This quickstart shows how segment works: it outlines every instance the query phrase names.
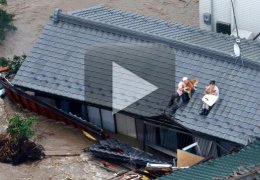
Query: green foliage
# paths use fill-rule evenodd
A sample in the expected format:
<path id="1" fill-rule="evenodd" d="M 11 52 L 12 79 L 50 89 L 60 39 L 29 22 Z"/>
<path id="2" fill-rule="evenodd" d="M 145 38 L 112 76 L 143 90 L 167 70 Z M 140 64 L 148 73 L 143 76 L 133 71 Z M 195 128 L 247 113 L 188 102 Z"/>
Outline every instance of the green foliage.
<path id="1" fill-rule="evenodd" d="M 9 66 L 9 63 L 7 59 L 3 57 L 0 57 L 0 66 L 4 67 Z"/>
<path id="2" fill-rule="evenodd" d="M 5 67 L 5 66 L 9 66 L 10 70 L 10 72 L 16 74 L 19 69 L 26 58 L 27 57 L 24 53 L 23 55 L 19 56 L 14 55 L 13 59 L 7 58 L 9 59 L 2 57 L 0 57 L 0 66 Z"/>
<path id="3" fill-rule="evenodd" d="M 7 4 L 6 0 L 0 0 L 0 4 L 4 5 L 8 5 Z"/>
<path id="4" fill-rule="evenodd" d="M 7 133 L 10 133 L 10 135 L 9 137 L 14 140 L 19 138 L 28 137 L 32 137 L 34 134 L 34 129 L 33 131 L 32 127 L 36 121 L 36 117 L 30 117 L 27 119 L 20 119 L 22 118 L 18 115 L 14 115 L 9 121 L 9 125 L 7 131 Z"/>
<path id="5" fill-rule="evenodd" d="M 18 56 L 14 55 L 13 60 L 9 60 L 9 66 L 11 70 L 12 73 L 17 73 L 17 72 L 26 58 L 26 56 L 24 53 L 22 56 Z"/>
<path id="6" fill-rule="evenodd" d="M 10 22 L 12 21 L 14 16 L 16 15 L 12 14 L 8 14 L 5 10 L 1 9 L 0 10 L 0 41 L 1 41 L 5 40 L 6 34 L 7 31 L 12 30 L 14 31 L 18 29 Z M 4 5 L 8 5 L 7 4 L 6 0 L 0 0 L 0 4 Z"/>

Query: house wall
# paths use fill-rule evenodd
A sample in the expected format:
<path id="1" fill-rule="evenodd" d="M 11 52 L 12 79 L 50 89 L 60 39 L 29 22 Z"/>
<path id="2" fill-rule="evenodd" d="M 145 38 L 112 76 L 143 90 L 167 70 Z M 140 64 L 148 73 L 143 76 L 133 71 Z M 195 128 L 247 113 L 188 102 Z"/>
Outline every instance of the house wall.
<path id="1" fill-rule="evenodd" d="M 126 135 L 131 137 L 136 138 L 137 136 L 136 130 L 136 126 L 135 119 L 129 116 L 119 113 L 117 113 L 116 116 L 116 120 L 117 132 L 120 134 Z"/>
<path id="2" fill-rule="evenodd" d="M 34 96 L 38 99 L 53 106 L 56 106 L 55 100 L 50 98 L 39 96 L 38 95 L 34 93 Z M 28 92 L 27 94 L 31 95 L 32 93 L 29 94 Z"/>
<path id="3" fill-rule="evenodd" d="M 200 28 L 205 30 L 212 31 L 216 32 L 216 25 L 217 21 L 223 21 L 221 22 L 231 23 L 231 33 L 235 29 L 235 25 L 234 21 L 232 8 L 231 1 L 229 0 L 200 0 L 199 3 L 199 20 Z M 260 31 L 260 13 L 259 9 L 260 5 L 260 1 L 258 0 L 233 0 L 238 29 L 240 29 L 253 32 L 253 37 L 255 37 Z M 203 14 L 205 13 L 213 13 L 211 14 L 212 18 L 212 22 L 210 26 L 204 23 L 203 18 Z M 260 41 L 260 37 L 256 39 L 258 40 L 256 41 Z M 211 6 L 211 2 L 213 3 Z"/>
<path id="4" fill-rule="evenodd" d="M 91 123 L 96 125 L 102 128 L 103 128 L 102 124 L 100 111 L 99 108 L 94 107 L 90 106 L 87 106 L 88 116 L 89 122 L 91 122 Z"/>
<path id="5" fill-rule="evenodd" d="M 137 138 L 139 141 L 143 141 L 143 135 L 144 121 L 141 119 L 136 118 L 135 120 L 136 122 L 136 128 Z"/>
<path id="6" fill-rule="evenodd" d="M 215 143 L 212 141 L 211 141 L 197 137 L 194 137 L 194 140 L 196 143 L 197 141 L 201 152 L 201 155 L 204 157 L 208 157 L 212 155 L 214 158 L 218 157 L 218 150 Z M 199 154 L 198 150 L 196 149 L 197 152 L 195 153 Z"/>
<path id="7" fill-rule="evenodd" d="M 102 124 L 103 128 L 110 131 L 115 133 L 116 131 L 115 123 L 115 119 L 113 114 L 112 111 L 101 109 L 101 110 L 100 114 L 101 112 Z"/>
<path id="8" fill-rule="evenodd" d="M 85 120 L 102 128 L 111 132 L 126 135 L 135 138 L 140 141 L 143 141 L 145 136 L 145 141 L 147 141 L 161 147 L 171 151 L 176 152 L 177 149 L 181 149 L 195 142 L 198 142 L 202 153 L 202 156 L 207 157 L 211 155 L 217 157 L 227 153 L 221 149 L 217 148 L 216 144 L 211 141 L 177 132 L 159 127 L 155 127 L 151 125 L 146 125 L 146 132 L 144 135 L 144 119 L 140 119 L 131 117 L 124 114 L 118 113 L 114 116 L 111 111 L 88 105 L 85 105 L 79 102 L 56 98 L 50 97 L 46 95 L 42 95 L 36 94 L 37 98 L 42 100 L 48 103 L 49 102 L 53 105 L 64 111 L 69 112 L 80 117 Z M 228 149 L 236 145 L 231 143 L 227 143 L 223 141 L 218 143 Z M 195 150 L 191 152 L 198 154 Z"/>
<path id="9" fill-rule="evenodd" d="M 166 151 L 170 150 L 172 152 L 177 152 L 177 149 L 181 149 L 193 143 L 194 141 L 192 137 L 192 136 L 184 134 L 183 133 L 174 131 L 174 129 L 168 129 L 168 128 L 164 126 L 160 126 L 152 123 L 144 123 L 145 128 L 145 132 L 143 132 L 143 136 L 141 137 L 146 137 L 142 140 L 145 140 L 145 144 L 148 144 L 149 147 L 150 142 L 151 143 L 157 146 L 152 147 L 168 154 Z"/>

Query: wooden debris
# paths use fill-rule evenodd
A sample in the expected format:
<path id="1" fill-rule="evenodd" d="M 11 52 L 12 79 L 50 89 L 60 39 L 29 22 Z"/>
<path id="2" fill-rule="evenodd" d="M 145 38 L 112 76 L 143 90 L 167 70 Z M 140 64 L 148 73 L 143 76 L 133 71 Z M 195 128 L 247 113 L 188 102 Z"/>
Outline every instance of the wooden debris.
<path id="1" fill-rule="evenodd" d="M 77 151 L 46 151 L 44 152 L 46 157 L 51 156 L 78 156 L 82 153 L 81 152 L 76 150 Z"/>
<path id="2" fill-rule="evenodd" d="M 109 167 L 114 169 L 118 168 L 114 165 L 106 161 L 102 161 L 100 162 L 106 166 L 110 166 Z"/>
<path id="3" fill-rule="evenodd" d="M 100 165 L 99 167 L 104 169 L 108 171 L 109 172 L 117 173 L 119 172 L 110 168 L 106 167 Z"/>
<path id="4" fill-rule="evenodd" d="M 0 72 L 3 72 L 9 70 L 9 66 L 4 67 L 0 68 Z"/>
<path id="5" fill-rule="evenodd" d="M 97 139 L 85 131 L 82 131 L 84 135 L 88 140 L 97 141 Z"/>
<path id="6" fill-rule="evenodd" d="M 172 168 L 158 168 L 150 167 L 146 167 L 145 170 L 150 174 L 156 177 L 160 177 L 165 175 L 173 173 L 173 172 Z"/>

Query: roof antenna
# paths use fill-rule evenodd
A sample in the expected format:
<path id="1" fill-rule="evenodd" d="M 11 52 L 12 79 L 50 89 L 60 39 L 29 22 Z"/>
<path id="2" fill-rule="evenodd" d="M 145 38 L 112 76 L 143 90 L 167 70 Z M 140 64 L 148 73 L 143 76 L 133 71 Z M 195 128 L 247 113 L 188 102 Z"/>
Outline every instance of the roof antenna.
<path id="1" fill-rule="evenodd" d="M 237 24 L 236 19 L 234 7 L 233 0 L 231 0 L 232 7 L 234 19 L 236 28 L 237 35 L 236 42 L 234 44 L 234 53 L 235 53 L 234 57 L 238 58 L 237 59 L 235 63 L 236 64 L 238 59 L 241 59 L 242 63 L 243 68 L 244 67 L 244 63 L 242 58 L 240 44 L 240 38 L 238 32 Z"/>
<path id="2" fill-rule="evenodd" d="M 235 13 L 234 8 L 233 0 L 231 0 L 232 7 L 234 19 L 236 28 L 237 36 L 237 38 L 239 38 L 237 25 Z"/>
<path id="3" fill-rule="evenodd" d="M 235 53 L 234 57 L 238 58 L 237 59 L 235 63 L 236 64 L 239 58 L 240 60 L 241 58 L 243 68 L 244 66 L 244 62 L 243 62 L 241 50 L 240 45 L 240 39 L 236 39 L 236 42 L 234 44 L 234 53 Z"/>

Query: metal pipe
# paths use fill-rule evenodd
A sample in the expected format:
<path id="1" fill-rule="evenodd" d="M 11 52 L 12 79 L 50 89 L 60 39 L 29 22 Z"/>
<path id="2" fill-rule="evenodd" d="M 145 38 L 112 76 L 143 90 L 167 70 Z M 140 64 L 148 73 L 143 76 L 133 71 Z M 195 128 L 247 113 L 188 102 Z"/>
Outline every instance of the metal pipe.
<path id="1" fill-rule="evenodd" d="M 233 19 L 234 16 L 232 6 L 230 3 L 230 18 L 231 30 L 231 34 L 233 32 L 235 28 L 234 27 L 234 17 Z"/>
<path id="2" fill-rule="evenodd" d="M 147 163 L 146 167 L 150 167 L 161 168 L 170 168 L 173 166 L 170 164 L 157 164 Z"/>
<path id="3" fill-rule="evenodd" d="M 3 79 L 12 86 L 14 86 L 4 75 Z M 0 74 L 0 76 L 1 76 L 1 75 Z"/>
<path id="4" fill-rule="evenodd" d="M 182 150 L 187 151 L 187 150 L 192 148 L 196 146 L 200 156 L 202 156 L 200 148 L 198 143 L 196 142 L 192 144 L 182 149 Z"/>
<path id="5" fill-rule="evenodd" d="M 190 166 L 185 166 L 183 167 L 172 167 L 173 170 L 184 169 L 190 168 L 188 167 Z"/>
<path id="6" fill-rule="evenodd" d="M 258 33 L 256 37 L 253 38 L 253 41 L 257 39 L 259 37 L 260 33 Z"/>
<path id="7" fill-rule="evenodd" d="M 213 12 L 214 14 L 214 10 L 213 6 L 214 8 L 213 1 L 215 0 L 211 0 L 211 22 L 212 32 L 214 32 L 214 25 L 215 21 L 214 23 L 214 17 Z"/>
<path id="8" fill-rule="evenodd" d="M 237 25 L 235 13 L 233 2 L 233 0 L 231 0 L 232 7 L 233 11 L 234 18 L 236 29 L 237 34 L 237 38 L 239 38 Z"/>

